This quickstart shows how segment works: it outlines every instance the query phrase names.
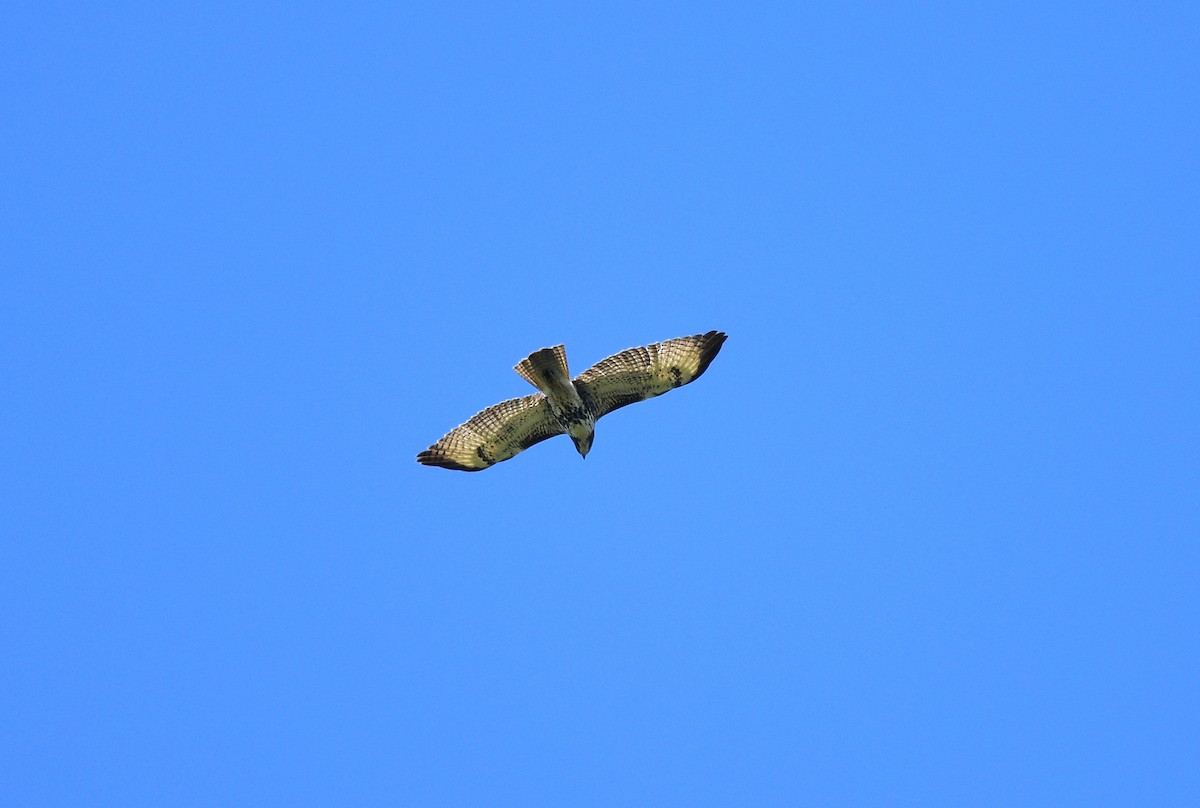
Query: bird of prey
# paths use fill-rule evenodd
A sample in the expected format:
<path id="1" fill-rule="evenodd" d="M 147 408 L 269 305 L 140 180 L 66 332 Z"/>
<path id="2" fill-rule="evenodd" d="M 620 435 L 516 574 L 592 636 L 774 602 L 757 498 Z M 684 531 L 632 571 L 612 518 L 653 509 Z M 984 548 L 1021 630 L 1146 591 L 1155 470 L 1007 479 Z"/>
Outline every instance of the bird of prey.
<path id="1" fill-rule="evenodd" d="M 568 434 L 579 452 L 585 459 L 593 443 L 595 420 L 621 407 L 650 398 L 691 382 L 703 374 L 726 341 L 726 333 L 711 331 L 704 334 L 682 337 L 626 350 L 600 361 L 574 379 L 570 378 L 564 345 L 540 349 L 516 365 L 515 371 L 540 391 L 524 397 L 508 400 L 483 410 L 416 456 L 419 463 L 464 471 L 479 471 L 512 457 L 535 444 L 559 434 Z"/>

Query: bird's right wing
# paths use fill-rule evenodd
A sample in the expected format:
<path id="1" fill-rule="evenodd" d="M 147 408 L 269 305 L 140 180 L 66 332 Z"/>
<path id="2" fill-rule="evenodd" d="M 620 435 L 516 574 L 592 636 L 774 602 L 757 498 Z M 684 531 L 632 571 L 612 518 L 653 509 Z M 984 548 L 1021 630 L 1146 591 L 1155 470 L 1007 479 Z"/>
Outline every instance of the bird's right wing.
<path id="1" fill-rule="evenodd" d="M 626 350 L 602 360 L 581 374 L 575 381 L 580 393 L 591 405 L 598 418 L 618 408 L 656 396 L 691 382 L 703 374 L 717 354 L 726 339 L 726 333 L 711 331 L 704 334 L 678 338 Z"/>
<path id="2" fill-rule="evenodd" d="M 464 471 L 479 471 L 512 457 L 536 443 L 562 433 L 562 429 L 551 415 L 545 396 L 539 393 L 524 397 L 508 400 L 487 408 L 450 432 L 426 450 L 417 454 L 417 461 L 422 464 Z"/>

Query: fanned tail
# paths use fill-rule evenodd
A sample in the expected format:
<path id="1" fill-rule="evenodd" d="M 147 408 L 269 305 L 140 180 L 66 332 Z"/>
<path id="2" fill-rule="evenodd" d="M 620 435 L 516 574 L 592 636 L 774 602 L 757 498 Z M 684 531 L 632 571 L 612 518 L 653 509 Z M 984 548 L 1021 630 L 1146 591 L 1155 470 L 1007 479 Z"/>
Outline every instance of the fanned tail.
<path id="1" fill-rule="evenodd" d="M 555 390 L 571 385 L 564 344 L 552 347 L 540 349 L 518 363 L 514 368 L 521 377 L 548 396 Z"/>

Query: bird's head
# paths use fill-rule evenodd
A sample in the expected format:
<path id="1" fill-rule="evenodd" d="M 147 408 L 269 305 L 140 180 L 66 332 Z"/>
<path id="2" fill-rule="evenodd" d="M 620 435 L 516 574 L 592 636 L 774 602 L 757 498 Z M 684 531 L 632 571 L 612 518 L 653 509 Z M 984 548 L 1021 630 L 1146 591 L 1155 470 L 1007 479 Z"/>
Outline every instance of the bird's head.
<path id="1" fill-rule="evenodd" d="M 585 458 L 590 450 L 594 437 L 594 430 L 585 428 L 582 424 L 577 428 L 572 428 L 568 433 L 581 457 Z"/>

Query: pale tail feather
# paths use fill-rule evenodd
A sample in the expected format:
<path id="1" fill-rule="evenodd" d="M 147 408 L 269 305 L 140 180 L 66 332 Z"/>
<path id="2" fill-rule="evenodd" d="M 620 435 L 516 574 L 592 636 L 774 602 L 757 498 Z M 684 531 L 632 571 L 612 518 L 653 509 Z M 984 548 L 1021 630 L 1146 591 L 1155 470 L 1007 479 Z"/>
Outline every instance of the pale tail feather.
<path id="1" fill-rule="evenodd" d="M 514 368 L 519 375 L 535 387 L 548 395 L 555 389 L 570 385 L 570 378 L 564 345 L 559 345 L 551 348 L 540 349 L 518 363 Z"/>

